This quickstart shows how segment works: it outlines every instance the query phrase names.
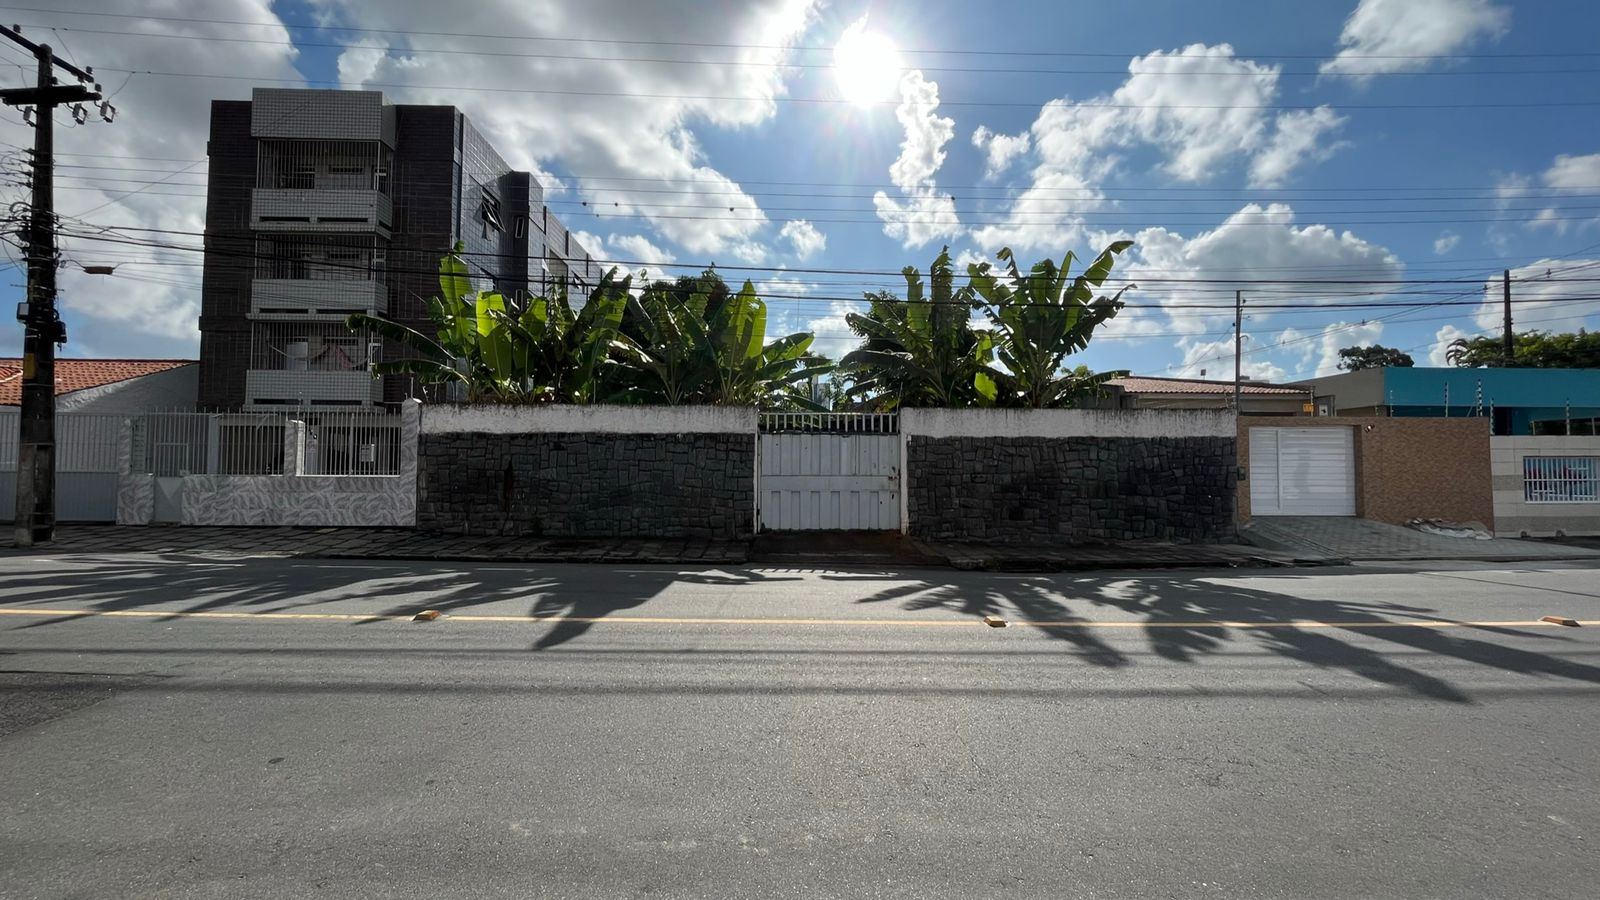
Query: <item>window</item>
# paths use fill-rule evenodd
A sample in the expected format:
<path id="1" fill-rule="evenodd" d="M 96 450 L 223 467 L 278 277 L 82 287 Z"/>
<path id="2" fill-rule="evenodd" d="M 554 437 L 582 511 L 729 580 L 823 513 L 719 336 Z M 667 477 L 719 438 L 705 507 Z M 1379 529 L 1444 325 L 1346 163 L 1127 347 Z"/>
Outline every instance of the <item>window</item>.
<path id="1" fill-rule="evenodd" d="M 1600 457 L 1530 457 L 1524 458 L 1524 492 L 1526 501 L 1532 503 L 1567 503 L 1600 502 Z"/>
<path id="2" fill-rule="evenodd" d="M 481 187 L 481 198 L 480 215 L 484 224 L 484 232 L 486 238 L 490 229 L 497 232 L 503 231 L 503 225 L 501 219 L 501 208 L 499 199 L 488 187 Z"/>

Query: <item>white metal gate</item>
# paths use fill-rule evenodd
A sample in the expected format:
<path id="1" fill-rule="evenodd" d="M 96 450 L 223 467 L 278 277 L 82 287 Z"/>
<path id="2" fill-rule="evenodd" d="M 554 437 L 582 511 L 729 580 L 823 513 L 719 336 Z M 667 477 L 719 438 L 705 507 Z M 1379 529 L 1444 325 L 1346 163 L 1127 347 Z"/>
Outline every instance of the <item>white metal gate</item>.
<path id="1" fill-rule="evenodd" d="M 115 415 L 65 413 L 56 416 L 56 519 L 61 522 L 113 522 L 116 518 L 118 470 L 118 448 L 123 417 Z M 14 516 L 18 442 L 18 412 L 0 413 L 0 521 L 11 521 Z"/>
<path id="2" fill-rule="evenodd" d="M 828 530 L 900 530 L 901 442 L 896 414 L 804 413 L 774 413 L 762 415 L 758 449 L 759 459 L 758 502 L 761 529 L 777 531 Z"/>
<path id="3" fill-rule="evenodd" d="M 1330 426 L 1305 428 L 1277 427 L 1254 427 L 1249 429 L 1249 475 L 1252 516 L 1355 516 L 1353 430 L 1347 427 Z"/>

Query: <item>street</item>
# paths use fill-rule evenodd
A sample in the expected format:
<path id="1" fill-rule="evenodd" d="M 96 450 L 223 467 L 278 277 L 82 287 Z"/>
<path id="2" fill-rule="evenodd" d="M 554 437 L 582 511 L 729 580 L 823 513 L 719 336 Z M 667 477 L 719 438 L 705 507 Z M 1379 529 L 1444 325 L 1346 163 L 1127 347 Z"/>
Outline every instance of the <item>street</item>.
<path id="1" fill-rule="evenodd" d="M 1358 568 L 1020 574 L 914 569 L 880 572 L 760 567 L 689 568 L 325 561 L 184 553 L 0 556 L 0 895 L 7 898 L 961 896 L 1310 898 L 1593 897 L 1600 877 L 1600 585 L 1581 563 L 1421 564 Z M 1577 629 L 1537 621 L 1546 614 L 1582 620 Z"/>

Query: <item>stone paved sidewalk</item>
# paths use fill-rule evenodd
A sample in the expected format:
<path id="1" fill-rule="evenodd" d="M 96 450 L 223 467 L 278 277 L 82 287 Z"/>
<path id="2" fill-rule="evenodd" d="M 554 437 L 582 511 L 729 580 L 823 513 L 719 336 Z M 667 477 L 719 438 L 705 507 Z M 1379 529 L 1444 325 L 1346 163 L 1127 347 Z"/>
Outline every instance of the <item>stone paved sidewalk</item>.
<path id="1" fill-rule="evenodd" d="M 922 545 L 931 553 L 943 557 L 953 568 L 969 570 L 1014 571 L 1077 571 L 1119 569 L 1234 568 L 1337 565 L 1348 561 L 1322 553 L 1287 553 L 1238 544 L 1171 544 L 1152 541 L 1057 547 L 930 543 Z"/>
<path id="2" fill-rule="evenodd" d="M 293 558 L 372 559 L 522 563 L 557 562 L 705 565 L 770 564 L 893 569 L 920 565 L 949 566 L 967 570 L 1052 571 L 1311 565 L 1337 561 L 1318 556 L 1309 559 L 1240 545 L 1179 545 L 1145 542 L 1087 547 L 1038 547 L 976 544 L 932 544 L 893 534 L 858 535 L 804 534 L 763 536 L 753 549 L 751 541 L 633 540 L 617 539 L 589 540 L 467 536 L 402 529 L 294 528 L 247 528 L 158 526 L 136 527 L 63 525 L 51 545 L 20 550 L 5 543 L 0 554 L 164 553 L 242 555 Z"/>
<path id="3" fill-rule="evenodd" d="M 1406 527 L 1347 517 L 1269 517 L 1255 519 L 1241 529 L 1241 536 L 1251 543 L 1264 548 L 1293 553 L 1320 553 L 1368 561 L 1447 560 L 1504 561 L 1570 559 L 1600 559 L 1600 551 L 1575 546 L 1536 541 L 1501 538 L 1482 540 L 1449 537 L 1426 533 Z"/>
<path id="4" fill-rule="evenodd" d="M 403 559 L 490 562 L 549 562 L 738 564 L 748 561 L 749 547 L 747 541 L 685 540 L 580 540 L 454 535 L 399 528 L 254 528 L 158 526 L 138 527 L 63 525 L 50 545 L 18 550 L 8 539 L 0 553 L 59 554 L 98 553 L 218 553 L 299 558 Z"/>

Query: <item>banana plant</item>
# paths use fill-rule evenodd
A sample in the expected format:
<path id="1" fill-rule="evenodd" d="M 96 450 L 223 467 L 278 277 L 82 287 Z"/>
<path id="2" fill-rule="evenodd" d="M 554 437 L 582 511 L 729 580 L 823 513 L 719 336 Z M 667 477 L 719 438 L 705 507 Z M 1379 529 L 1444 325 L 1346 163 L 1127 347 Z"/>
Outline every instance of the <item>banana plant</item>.
<path id="1" fill-rule="evenodd" d="M 432 338 L 403 324 L 363 313 L 351 314 L 346 323 L 353 330 L 367 330 L 403 345 L 415 355 L 409 358 L 380 362 L 373 367 L 374 375 L 402 375 L 414 377 L 424 384 L 461 384 L 469 402 L 593 402 L 627 298 L 630 278 L 617 283 L 615 270 L 607 274 L 582 311 L 573 312 L 564 290 L 549 298 L 533 298 L 522 311 L 514 310 L 500 292 L 474 290 L 463 258 L 464 246 L 460 243 L 441 260 L 439 274 L 441 296 L 428 300 L 436 335 Z"/>
<path id="2" fill-rule="evenodd" d="M 742 290 L 711 307 L 709 294 L 699 290 L 685 296 L 655 285 L 629 301 L 628 327 L 614 345 L 618 382 L 613 401 L 673 405 L 697 403 L 819 409 L 804 387 L 812 376 L 832 370 L 832 365 L 808 352 L 813 336 L 799 332 L 766 344 L 767 307 L 747 280 Z"/>
<path id="3" fill-rule="evenodd" d="M 1068 280 L 1075 257 L 1069 251 L 1059 268 L 1048 258 L 1033 266 L 1028 276 L 1021 275 L 1009 247 L 997 255 L 1008 266 L 1006 279 L 996 278 L 990 263 L 968 265 L 969 285 L 984 300 L 983 311 L 991 327 L 998 366 L 986 363 L 975 373 L 975 386 L 981 406 L 1052 408 L 1071 406 L 1102 392 L 1104 383 L 1126 373 L 1120 372 L 1090 373 L 1081 367 L 1070 369 L 1064 364 L 1070 355 L 1086 349 L 1095 330 L 1123 309 L 1123 295 L 1132 285 L 1125 286 L 1109 297 L 1094 295 L 1110 274 L 1116 257 L 1133 244 L 1127 240 L 1110 243 L 1084 271 Z"/>
<path id="4" fill-rule="evenodd" d="M 903 269 L 908 291 L 904 302 L 882 295 L 866 297 L 872 302 L 868 314 L 851 313 L 845 318 L 851 329 L 864 338 L 864 345 L 841 358 L 840 368 L 853 379 L 847 393 L 851 397 L 872 396 L 881 410 L 904 406 L 964 407 L 978 404 L 977 379 L 992 357 L 992 335 L 971 325 L 974 296 L 971 286 L 956 289 L 947 246 L 930 267 L 931 296 L 925 297 L 922 275 L 914 266 Z"/>

